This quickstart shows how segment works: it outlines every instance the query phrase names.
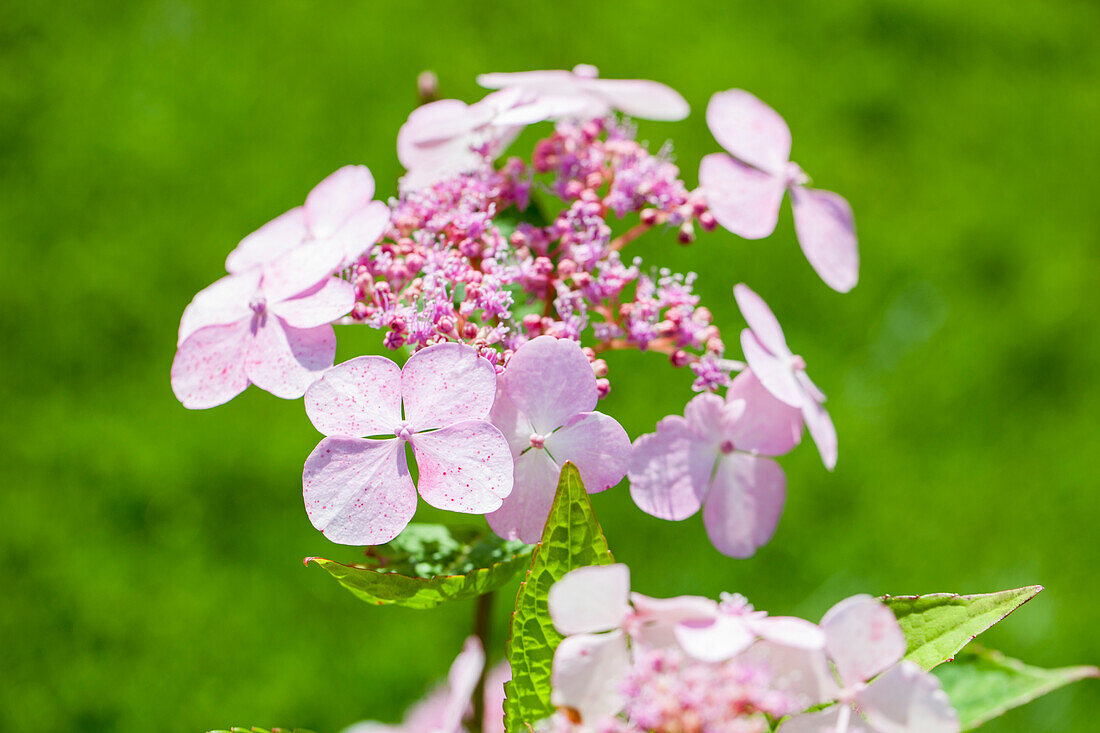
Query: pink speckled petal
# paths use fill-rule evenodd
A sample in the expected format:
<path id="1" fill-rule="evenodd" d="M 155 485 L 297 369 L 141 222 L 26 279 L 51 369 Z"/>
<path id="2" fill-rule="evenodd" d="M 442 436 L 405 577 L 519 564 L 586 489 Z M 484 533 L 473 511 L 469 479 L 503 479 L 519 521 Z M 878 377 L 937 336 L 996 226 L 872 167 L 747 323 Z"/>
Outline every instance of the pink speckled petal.
<path id="1" fill-rule="evenodd" d="M 508 442 L 513 457 L 517 457 L 524 451 L 531 446 L 530 438 L 534 430 L 526 416 L 521 413 L 502 388 L 501 380 L 498 379 L 497 390 L 495 400 L 488 419 L 502 432 Z"/>
<path id="2" fill-rule="evenodd" d="M 888 607 L 869 595 L 856 595 L 839 602 L 826 613 L 820 624 L 826 635 L 826 651 L 836 667 L 838 675 L 847 688 L 873 678 L 902 659 L 907 647 L 905 636 L 892 611 Z"/>
<path id="3" fill-rule="evenodd" d="M 353 263 L 365 252 L 378 242 L 387 228 L 390 217 L 389 209 L 383 202 L 373 201 L 350 215 L 337 232 L 330 237 L 330 241 L 342 250 L 345 265 Z"/>
<path id="4" fill-rule="evenodd" d="M 190 335 L 207 326 L 232 324 L 253 314 L 248 304 L 258 289 L 260 277 L 258 271 L 241 275 L 229 275 L 220 279 L 196 294 L 184 311 L 179 328 L 177 345 L 181 345 Z"/>
<path id="5" fill-rule="evenodd" d="M 226 270 L 231 273 L 241 273 L 271 261 L 302 243 L 307 237 L 304 210 L 301 206 L 294 208 L 265 224 L 257 230 L 245 237 L 226 258 Z"/>
<path id="6" fill-rule="evenodd" d="M 706 494 L 710 477 L 718 452 L 712 445 L 700 441 L 689 428 L 685 419 L 677 416 L 665 417 L 658 425 L 656 433 L 641 436 L 634 442 L 629 471 L 631 497 L 641 510 L 658 518 L 678 521 L 688 518 L 698 511 Z"/>
<path id="7" fill-rule="evenodd" d="M 501 537 L 507 539 L 518 539 L 530 545 L 539 541 L 551 507 L 560 475 L 560 468 L 549 456 L 545 450 L 531 449 L 514 459 L 514 480 L 512 492 L 505 498 L 501 507 L 486 517 L 490 527 Z"/>
<path id="8" fill-rule="evenodd" d="M 686 621 L 676 625 L 674 632 L 677 640 L 684 652 L 695 659 L 706 662 L 720 662 L 728 660 L 744 651 L 756 640 L 756 636 L 746 625 L 743 619 L 737 616 L 719 615 L 708 621 Z"/>
<path id="9" fill-rule="evenodd" d="M 800 442 L 803 423 L 802 413 L 799 409 L 787 404 L 773 396 L 750 369 L 746 369 L 736 377 L 726 393 L 726 405 L 742 403 L 744 408 L 738 411 L 739 418 L 729 426 L 724 434 L 734 445 L 737 450 L 771 456 L 783 455 L 791 450 Z"/>
<path id="10" fill-rule="evenodd" d="M 497 378 L 494 367 L 472 347 L 454 342 L 430 346 L 413 354 L 403 368 L 401 387 L 406 419 L 412 429 L 416 431 L 447 426 L 461 420 L 479 420 L 487 417 L 495 399 Z"/>
<path id="11" fill-rule="evenodd" d="M 254 334 L 249 344 L 245 360 L 245 368 L 249 378 L 256 386 L 284 399 L 295 399 L 302 397 L 308 387 L 321 376 L 322 372 L 333 364 L 336 347 L 336 341 L 333 327 L 326 325 L 310 329 L 298 329 L 288 325 L 272 314 L 268 314 L 261 325 L 253 327 Z"/>
<path id="12" fill-rule="evenodd" d="M 294 298 L 271 304 L 271 311 L 295 328 L 311 328 L 328 324 L 345 315 L 351 310 L 355 301 L 355 287 L 345 280 L 333 277 L 329 277 L 310 290 Z"/>
<path id="13" fill-rule="evenodd" d="M 312 524 L 333 542 L 350 545 L 373 545 L 386 542 L 397 536 L 412 518 L 417 505 L 416 493 L 407 465 L 403 442 L 397 439 L 373 440 L 345 437 L 325 437 L 306 460 L 303 475 L 303 494 L 306 510 Z"/>
<path id="14" fill-rule="evenodd" d="M 884 673 L 856 695 L 856 701 L 874 731 L 884 733 L 901 733 L 912 731 L 923 733 L 957 733 L 960 729 L 958 717 L 938 679 L 912 662 L 904 661 Z"/>
<path id="15" fill-rule="evenodd" d="M 741 333 L 741 343 L 746 362 L 761 384 L 776 398 L 793 407 L 801 407 L 807 398 L 792 368 L 790 358 L 775 355 L 762 344 L 754 331 L 744 328 Z"/>
<path id="16" fill-rule="evenodd" d="M 190 409 L 204 409 L 225 403 L 243 391 L 249 384 L 244 365 L 244 355 L 249 337 L 249 321 L 245 319 L 237 323 L 206 327 L 192 334 L 178 349 L 171 368 L 171 382 L 174 393 L 183 405 Z"/>
<path id="17" fill-rule="evenodd" d="M 720 461 L 703 509 L 703 519 L 707 533 L 716 549 L 727 556 L 739 558 L 749 558 L 774 535 L 785 501 L 786 481 L 783 471 L 775 461 L 769 458 L 734 453 L 723 457 Z"/>
<path id="18" fill-rule="evenodd" d="M 351 215 L 371 202 L 375 189 L 374 179 L 367 167 L 362 165 L 348 165 L 339 169 L 317 184 L 307 196 L 304 207 L 305 219 L 311 235 L 316 239 L 326 238 L 335 233 Z"/>
<path id="19" fill-rule="evenodd" d="M 556 707 L 571 707 L 579 716 L 582 722 L 586 721 L 593 726 L 608 716 L 618 713 L 624 703 L 620 687 L 621 681 L 631 662 L 625 635 L 617 630 L 604 634 L 579 634 L 568 637 L 559 644 L 554 655 L 551 678 L 551 703 Z"/>
<path id="20" fill-rule="evenodd" d="M 593 410 L 598 400 L 596 382 L 590 363 L 577 342 L 567 339 L 558 339 L 552 336 L 539 336 L 521 346 L 511 358 L 505 371 L 500 377 L 504 389 L 521 413 L 525 414 L 537 432 L 546 435 L 563 425 L 576 414 Z"/>
<path id="21" fill-rule="evenodd" d="M 709 102 L 706 113 L 707 124 L 715 138 L 731 155 L 762 170 L 776 175 L 781 174 L 785 165 L 789 160 L 791 148 L 791 136 L 788 126 L 777 112 L 746 90 L 734 89 L 714 94 Z"/>
<path id="22" fill-rule="evenodd" d="M 601 492 L 618 484 L 626 474 L 630 462 L 631 444 L 627 433 L 615 419 L 600 412 L 589 412 L 575 415 L 564 426 L 547 437 L 545 443 L 546 448 L 560 466 L 569 460 L 577 466 L 588 494 Z"/>
<path id="23" fill-rule="evenodd" d="M 775 315 L 763 299 L 746 285 L 742 283 L 734 286 L 734 296 L 738 307 L 750 328 L 757 337 L 762 345 L 775 356 L 789 357 L 792 353 L 787 345 L 783 331 Z"/>
<path id="24" fill-rule="evenodd" d="M 268 303 L 272 304 L 295 297 L 312 289 L 330 277 L 343 264 L 344 252 L 342 243 L 330 240 L 312 240 L 287 252 L 264 266 L 261 287 Z"/>
<path id="25" fill-rule="evenodd" d="M 466 420 L 434 431 L 418 433 L 410 438 L 419 471 L 418 490 L 427 503 L 437 508 L 458 512 L 484 514 L 497 510 L 513 488 L 513 461 L 502 433 L 485 420 Z"/>
<path id="26" fill-rule="evenodd" d="M 580 567 L 569 572 L 549 588 L 548 607 L 552 622 L 560 633 L 565 635 L 608 631 L 620 627 L 629 611 L 630 575 L 628 567 L 622 563 L 609 565 Z"/>
<path id="27" fill-rule="evenodd" d="M 312 423 L 324 435 L 340 435 L 358 437 L 393 433 L 401 420 L 400 399 L 400 367 L 385 357 L 371 355 L 358 357 L 327 369 L 320 378 L 307 389 L 304 398 L 305 410 Z"/>
<path id="28" fill-rule="evenodd" d="M 768 236 L 775 230 L 785 189 L 783 179 L 747 165 L 725 154 L 715 153 L 704 157 L 700 163 L 699 176 L 700 186 L 705 194 L 708 208 L 720 225 L 729 231 L 745 239 L 760 239 Z"/>
<path id="29" fill-rule="evenodd" d="M 836 193 L 794 185 L 791 190 L 793 213 L 797 237 L 804 254 L 815 271 L 828 286 L 839 292 L 848 292 L 858 283 L 859 255 L 853 215 L 850 207 L 845 199 Z"/>
<path id="30" fill-rule="evenodd" d="M 835 468 L 838 457 L 838 440 L 836 430 L 831 418 L 823 405 L 811 399 L 807 398 L 803 405 L 802 412 L 808 431 L 816 444 L 825 466 L 830 471 Z"/>
<path id="31" fill-rule="evenodd" d="M 691 111 L 686 100 L 672 88 L 662 83 L 645 80 L 594 79 L 582 82 L 582 87 L 590 90 L 607 99 L 611 106 L 627 115 L 638 118 L 662 121 L 675 121 L 685 119 Z"/>

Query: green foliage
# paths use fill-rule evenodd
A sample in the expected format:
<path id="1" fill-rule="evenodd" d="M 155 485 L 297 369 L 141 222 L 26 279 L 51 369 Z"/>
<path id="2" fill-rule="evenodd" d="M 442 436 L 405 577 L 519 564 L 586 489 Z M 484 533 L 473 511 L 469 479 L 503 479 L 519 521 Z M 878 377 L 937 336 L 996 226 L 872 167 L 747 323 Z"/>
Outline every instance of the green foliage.
<path id="1" fill-rule="evenodd" d="M 568 572 L 579 567 L 613 563 L 613 559 L 577 469 L 572 463 L 566 463 L 562 470 L 556 495 L 540 542 L 536 547 L 531 567 L 520 587 L 512 619 L 511 636 L 506 646 L 506 657 L 512 668 L 512 680 L 505 685 L 506 699 L 504 703 L 505 725 L 509 733 L 524 730 L 523 726 L 549 716 L 553 711 L 550 701 L 550 675 L 554 651 L 563 637 L 555 630 L 549 618 L 548 595 L 550 587 Z"/>
<path id="2" fill-rule="evenodd" d="M 1012 709 L 1078 680 L 1098 676 L 1100 672 L 1096 667 L 1080 666 L 1047 669 L 1032 667 L 995 651 L 975 646 L 960 654 L 952 663 L 940 667 L 935 671 L 959 716 L 962 730 L 971 730 Z"/>
<path id="3" fill-rule="evenodd" d="M 929 670 L 950 659 L 975 637 L 997 623 L 1040 592 L 1042 586 L 1029 586 L 990 594 L 966 595 L 942 593 L 913 596 L 886 596 L 882 600 L 895 613 L 908 641 L 908 646 L 905 658 Z"/>
<path id="4" fill-rule="evenodd" d="M 306 564 L 313 562 L 326 570 L 361 600 L 380 605 L 398 605 L 418 609 L 429 609 L 449 601 L 469 599 L 494 590 L 505 584 L 526 566 L 532 547 L 520 542 L 503 540 L 487 530 L 431 524 L 411 524 L 390 543 L 371 548 L 367 557 L 367 564 L 348 565 L 317 557 L 306 558 Z"/>
<path id="5" fill-rule="evenodd" d="M 238 727 L 233 727 L 227 730 L 216 730 L 208 732 L 210 733 L 313 733 L 304 729 L 289 729 L 281 728 L 265 729 L 257 727 L 246 728 Z"/>

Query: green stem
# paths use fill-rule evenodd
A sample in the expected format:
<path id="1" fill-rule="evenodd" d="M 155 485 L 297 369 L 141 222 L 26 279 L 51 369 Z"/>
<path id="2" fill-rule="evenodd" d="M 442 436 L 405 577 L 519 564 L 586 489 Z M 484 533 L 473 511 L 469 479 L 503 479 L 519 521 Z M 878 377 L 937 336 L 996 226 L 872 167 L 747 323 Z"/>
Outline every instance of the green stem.
<path id="1" fill-rule="evenodd" d="M 471 733 L 482 733 L 483 728 L 485 691 L 486 678 L 489 666 L 488 661 L 490 651 L 491 631 L 491 615 L 494 593 L 489 592 L 478 597 L 474 618 L 474 633 L 480 641 L 485 654 L 486 663 L 483 668 L 473 694 L 473 719 L 468 727 Z"/>

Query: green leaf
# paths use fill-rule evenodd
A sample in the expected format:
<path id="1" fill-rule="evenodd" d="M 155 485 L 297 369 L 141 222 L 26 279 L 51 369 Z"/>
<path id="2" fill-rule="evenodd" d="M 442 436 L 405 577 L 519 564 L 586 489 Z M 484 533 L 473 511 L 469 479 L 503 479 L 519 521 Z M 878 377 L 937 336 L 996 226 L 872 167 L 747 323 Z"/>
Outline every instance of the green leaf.
<path id="1" fill-rule="evenodd" d="M 516 541 L 505 541 L 488 531 L 474 528 L 451 528 L 441 525 L 410 524 L 399 537 L 387 544 L 371 548 L 364 564 L 348 565 L 317 557 L 305 558 L 306 565 L 313 562 L 326 570 L 355 595 L 365 601 L 380 605 L 392 604 L 418 609 L 428 609 L 449 601 L 473 598 L 501 587 L 527 566 L 532 547 Z"/>
<path id="2" fill-rule="evenodd" d="M 304 729 L 297 729 L 275 728 L 269 730 L 257 727 L 246 728 L 238 727 L 233 727 L 227 730 L 216 730 L 208 732 L 210 733 L 313 733 Z"/>
<path id="3" fill-rule="evenodd" d="M 526 730 L 526 725 L 551 715 L 554 710 L 550 703 L 550 679 L 553 654 L 563 637 L 554 629 L 548 611 L 549 588 L 569 571 L 584 566 L 609 564 L 614 562 L 577 469 L 572 463 L 566 463 L 562 470 L 557 490 L 540 543 L 536 546 L 530 570 L 520 587 L 512 619 L 511 636 L 506 646 L 506 657 L 512 668 L 512 680 L 505 685 L 505 725 L 508 733 Z"/>
<path id="4" fill-rule="evenodd" d="M 928 670 L 954 658 L 955 654 L 978 635 L 997 623 L 1040 592 L 1043 586 L 1029 586 L 990 594 L 964 595 L 943 593 L 918 596 L 885 596 L 881 600 L 894 611 L 909 643 L 905 658 Z"/>
<path id="5" fill-rule="evenodd" d="M 995 651 L 982 648 L 972 648 L 960 654 L 953 663 L 938 668 L 935 673 L 940 680 L 959 716 L 962 730 L 972 730 L 1012 709 L 1078 680 L 1100 676 L 1100 670 L 1090 666 L 1079 666 L 1050 669 L 1032 667 Z"/>

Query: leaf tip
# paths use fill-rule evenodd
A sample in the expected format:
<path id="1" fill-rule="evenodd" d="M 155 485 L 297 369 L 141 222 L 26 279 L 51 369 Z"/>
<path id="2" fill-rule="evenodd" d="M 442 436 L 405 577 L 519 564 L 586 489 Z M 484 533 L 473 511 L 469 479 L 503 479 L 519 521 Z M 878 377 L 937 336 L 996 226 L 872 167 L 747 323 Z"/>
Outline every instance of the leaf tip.
<path id="1" fill-rule="evenodd" d="M 308 556 L 303 559 L 303 564 L 308 567 L 311 562 L 316 562 L 319 564 L 325 559 L 317 556 Z"/>

